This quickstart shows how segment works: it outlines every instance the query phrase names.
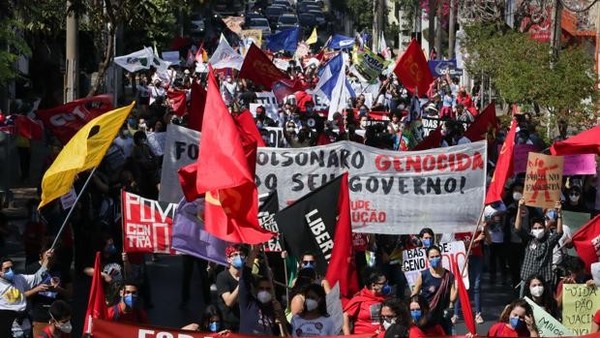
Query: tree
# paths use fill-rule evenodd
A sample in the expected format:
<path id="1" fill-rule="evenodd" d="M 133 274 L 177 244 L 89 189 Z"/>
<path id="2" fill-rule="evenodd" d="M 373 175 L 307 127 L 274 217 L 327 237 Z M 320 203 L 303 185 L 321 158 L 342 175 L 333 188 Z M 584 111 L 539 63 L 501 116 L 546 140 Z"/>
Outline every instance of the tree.
<path id="1" fill-rule="evenodd" d="M 15 68 L 15 63 L 21 55 L 31 55 L 31 50 L 22 37 L 19 28 L 21 24 L 14 20 L 8 19 L 0 20 L 0 48 L 0 61 L 0 86 L 15 78 L 18 74 Z"/>

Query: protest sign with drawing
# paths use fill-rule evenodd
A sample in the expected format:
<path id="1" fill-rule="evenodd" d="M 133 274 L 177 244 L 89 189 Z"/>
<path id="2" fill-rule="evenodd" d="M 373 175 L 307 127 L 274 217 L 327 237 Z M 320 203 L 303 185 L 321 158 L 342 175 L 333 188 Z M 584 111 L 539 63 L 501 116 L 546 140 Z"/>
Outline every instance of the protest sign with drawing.
<path id="1" fill-rule="evenodd" d="M 527 206 L 547 208 L 554 208 L 555 203 L 559 200 L 562 186 L 563 158 L 559 156 L 552 156 L 535 153 L 529 153 L 523 197 Z"/>

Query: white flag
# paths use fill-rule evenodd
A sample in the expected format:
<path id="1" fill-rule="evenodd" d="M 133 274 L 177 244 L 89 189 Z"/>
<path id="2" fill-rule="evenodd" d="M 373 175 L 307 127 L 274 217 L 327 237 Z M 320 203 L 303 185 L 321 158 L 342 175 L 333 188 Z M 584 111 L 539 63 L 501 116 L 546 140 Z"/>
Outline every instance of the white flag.
<path id="1" fill-rule="evenodd" d="M 217 48 L 209 60 L 209 64 L 210 63 L 214 69 L 232 68 L 235 69 L 240 70 L 244 59 L 244 57 L 236 52 L 229 44 L 223 35 L 221 35 L 221 39 Z"/>
<path id="2" fill-rule="evenodd" d="M 127 55 L 116 57 L 114 59 L 114 63 L 125 69 L 129 72 L 136 72 L 136 71 L 149 69 L 152 64 L 154 57 L 154 55 L 151 48 L 144 48 L 144 49 L 137 51 Z"/>

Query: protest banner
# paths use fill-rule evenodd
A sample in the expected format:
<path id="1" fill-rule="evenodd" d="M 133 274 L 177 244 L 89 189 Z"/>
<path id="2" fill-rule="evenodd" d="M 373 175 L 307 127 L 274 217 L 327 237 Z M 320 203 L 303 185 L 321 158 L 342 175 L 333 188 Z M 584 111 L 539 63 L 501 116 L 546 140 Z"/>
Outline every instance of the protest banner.
<path id="1" fill-rule="evenodd" d="M 437 117 L 422 117 L 421 120 L 422 123 L 423 137 L 427 137 L 431 131 L 435 130 L 436 128 L 444 122 Z M 463 126 L 464 130 L 467 130 L 470 125 L 470 123 L 463 122 Z"/>
<path id="2" fill-rule="evenodd" d="M 161 188 L 159 194 L 159 202 L 178 203 L 183 196 L 177 173 L 180 168 L 197 160 L 199 149 L 200 132 L 177 125 L 168 123 L 165 139 L 164 153 L 161 176 Z"/>
<path id="3" fill-rule="evenodd" d="M 259 206 L 258 219 L 261 227 L 275 233 L 280 233 L 277 224 L 274 220 L 274 216 L 279 210 L 279 205 L 277 191 L 274 191 L 269 194 L 259 196 Z M 267 242 L 263 244 L 264 252 L 282 252 L 282 247 L 279 236 L 275 236 Z"/>
<path id="4" fill-rule="evenodd" d="M 594 154 L 584 154 L 580 155 L 565 155 L 564 157 L 563 176 L 582 175 L 591 175 L 596 174 L 596 163 Z M 514 173 L 517 174 L 526 172 L 528 155 L 530 152 L 534 152 L 538 149 L 534 145 L 524 144 L 515 145 L 513 161 L 514 161 Z"/>
<path id="5" fill-rule="evenodd" d="M 123 236 L 123 251 L 129 253 L 133 252 L 144 253 L 174 253 L 171 247 L 173 220 L 177 204 L 167 203 L 162 203 L 155 200 L 148 199 L 122 190 Z"/>
<path id="6" fill-rule="evenodd" d="M 428 269 L 429 265 L 425 248 L 414 248 L 416 249 L 404 250 L 402 253 L 402 270 L 404 273 L 411 291 L 412 290 L 421 271 Z M 442 266 L 448 270 L 452 271 L 451 263 L 452 259 L 456 259 L 458 264 L 461 269 L 465 266 L 466 254 L 465 246 L 463 241 L 454 241 L 456 242 L 443 243 L 439 245 L 442 252 Z M 467 290 L 469 287 L 469 282 L 468 269 L 466 266 L 463 275 L 463 281 Z"/>
<path id="7" fill-rule="evenodd" d="M 562 185 L 563 161 L 563 156 L 551 156 L 531 152 L 528 156 L 527 169 L 523 197 L 527 206 L 547 208 L 554 208 L 556 201 L 560 200 L 561 189 Z"/>
<path id="8" fill-rule="evenodd" d="M 462 76 L 464 70 L 457 68 L 456 59 L 452 59 L 448 60 L 429 60 L 428 63 L 429 68 L 433 76 L 436 77 L 446 76 L 448 74 L 453 77 L 457 77 Z"/>
<path id="9" fill-rule="evenodd" d="M 92 334 L 94 338 L 121 338 L 125 337 L 146 338 L 204 338 L 218 336 L 218 334 L 177 329 L 145 325 L 141 325 L 134 323 L 124 323 L 93 318 L 93 325 Z M 228 332 L 224 336 L 228 338 L 256 338 L 258 335 L 247 335 Z M 374 334 L 353 334 L 344 337 L 353 338 L 371 338 Z M 266 338 L 277 338 L 276 336 L 260 335 Z M 328 336 L 331 337 L 339 337 L 337 336 Z"/>
<path id="10" fill-rule="evenodd" d="M 567 328 L 561 323 L 549 314 L 541 307 L 529 298 L 525 296 L 524 298 L 531 306 L 533 310 L 533 314 L 540 337 L 561 337 L 573 335 L 573 332 Z"/>
<path id="11" fill-rule="evenodd" d="M 360 78 L 362 82 L 370 82 L 377 79 L 382 72 L 386 65 L 386 61 L 381 57 L 371 51 L 367 48 L 365 48 L 364 51 L 357 51 L 356 62 L 352 67 L 351 71 L 355 74 Z"/>
<path id="12" fill-rule="evenodd" d="M 262 30 L 258 29 L 249 29 L 247 30 L 242 30 L 241 33 L 241 37 L 245 39 L 251 40 L 253 42 L 258 46 L 262 46 Z"/>
<path id="13" fill-rule="evenodd" d="M 254 107 L 253 111 L 251 106 L 251 111 L 255 117 L 256 115 L 256 107 L 261 106 L 265 107 L 265 111 L 266 115 L 275 121 L 275 122 L 279 121 L 279 110 L 277 100 L 273 92 L 271 91 L 263 91 L 261 92 L 256 92 L 256 103 L 259 105 Z"/>
<path id="14" fill-rule="evenodd" d="M 476 223 L 480 214 L 485 192 L 485 164 L 487 160 L 486 143 L 482 141 L 451 147 L 415 152 L 398 152 L 383 150 L 352 142 L 337 142 L 329 145 L 306 148 L 258 148 L 256 182 L 260 193 L 278 190 L 281 208 L 312 191 L 346 171 L 350 174 L 349 183 L 350 187 L 352 223 L 354 231 L 366 233 L 393 234 L 417 234 L 422 227 L 434 227 L 441 233 L 471 231 L 472 225 Z"/>
<path id="15" fill-rule="evenodd" d="M 562 324 L 569 329 L 577 336 L 588 334 L 590 333 L 592 319 L 595 313 L 600 307 L 600 289 L 589 287 L 584 284 L 563 284 L 563 293 L 562 291 L 563 303 Z"/>

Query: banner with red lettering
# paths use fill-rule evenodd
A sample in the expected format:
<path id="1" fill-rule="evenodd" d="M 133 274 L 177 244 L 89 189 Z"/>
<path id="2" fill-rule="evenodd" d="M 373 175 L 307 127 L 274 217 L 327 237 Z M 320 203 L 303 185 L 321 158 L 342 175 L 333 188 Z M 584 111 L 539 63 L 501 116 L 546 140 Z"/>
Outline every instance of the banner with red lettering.
<path id="1" fill-rule="evenodd" d="M 256 335 L 246 335 L 234 333 L 229 333 L 222 335 L 208 332 L 188 331 L 176 329 L 142 325 L 120 323 L 97 319 L 93 320 L 93 338 L 120 338 L 124 337 L 147 338 L 200 338 L 215 337 L 238 338 L 254 338 L 259 337 Z M 374 334 L 358 334 L 345 336 L 349 338 L 371 338 Z M 267 338 L 278 338 L 274 336 L 260 336 Z M 330 337 L 339 337 L 337 336 L 329 336 Z M 328 336 L 323 336 L 327 338 Z"/>
<path id="2" fill-rule="evenodd" d="M 50 130 L 52 134 L 58 138 L 61 143 L 66 144 L 77 131 L 94 118 L 103 114 L 113 109 L 112 96 L 108 95 L 98 95 L 100 96 L 88 97 L 73 101 L 60 106 L 44 110 L 38 110 L 36 113 L 37 117 L 43 122 L 45 127 Z"/>
<path id="3" fill-rule="evenodd" d="M 482 141 L 451 147 L 411 152 L 400 152 L 383 150 L 352 142 L 337 142 L 329 145 L 306 148 L 259 148 L 257 156 L 256 182 L 261 194 L 277 189 L 281 209 L 344 172 L 349 171 L 349 182 L 352 226 L 355 232 L 389 234 L 414 234 L 424 227 L 430 227 L 441 233 L 470 232 L 479 218 L 485 195 L 485 164 L 487 160 L 486 141 Z"/>
<path id="4" fill-rule="evenodd" d="M 174 254 L 171 246 L 172 242 L 172 235 L 173 221 L 177 204 L 161 202 L 154 200 L 144 198 L 138 195 L 123 191 L 122 192 L 123 245 L 124 252 L 159 253 Z"/>

